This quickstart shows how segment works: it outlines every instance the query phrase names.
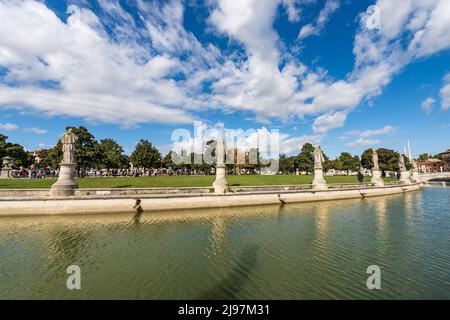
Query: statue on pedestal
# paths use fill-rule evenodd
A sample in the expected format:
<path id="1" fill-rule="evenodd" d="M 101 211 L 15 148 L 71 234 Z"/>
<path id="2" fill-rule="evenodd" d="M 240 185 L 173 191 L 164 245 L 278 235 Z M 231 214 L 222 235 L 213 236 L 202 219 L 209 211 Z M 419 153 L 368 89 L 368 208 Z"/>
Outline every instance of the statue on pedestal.
<path id="1" fill-rule="evenodd" d="M 407 184 L 411 183 L 410 174 L 410 173 L 411 172 L 407 171 L 403 155 L 400 155 L 399 161 L 398 164 L 400 171 L 400 180 L 399 178 L 400 183 Z"/>
<path id="2" fill-rule="evenodd" d="M 70 127 L 60 140 L 62 144 L 63 158 L 60 164 L 59 176 L 57 182 L 52 185 L 50 193 L 51 196 L 67 196 L 74 195 L 77 187 L 75 180 L 76 166 L 75 151 L 75 144 L 78 139 Z"/>
<path id="3" fill-rule="evenodd" d="M 313 156 L 314 154 L 314 173 L 313 184 L 312 182 L 313 189 L 324 190 L 328 189 L 328 187 L 324 178 L 323 169 L 323 163 L 325 160 L 323 153 L 319 145 L 316 145 L 314 149 Z"/>
<path id="4" fill-rule="evenodd" d="M 407 170 L 406 167 L 403 156 L 401 154 L 399 160 L 398 164 L 400 171 L 405 171 Z"/>
<path id="5" fill-rule="evenodd" d="M 377 150 L 373 150 L 372 157 L 373 166 L 372 170 L 372 174 L 371 183 L 375 186 L 380 187 L 384 186 L 384 183 L 379 166 L 379 162 L 378 155 L 376 151 Z"/>
<path id="6" fill-rule="evenodd" d="M 223 194 L 227 192 L 229 188 L 229 185 L 226 176 L 226 163 L 225 165 L 226 147 L 225 143 L 222 139 L 216 142 L 215 152 L 216 158 L 216 178 L 213 184 L 214 192 L 219 194 Z"/>
<path id="7" fill-rule="evenodd" d="M 3 179 L 11 179 L 12 177 L 12 169 L 14 160 L 15 159 L 8 156 L 7 156 L 3 158 L 3 162 L 2 163 L 3 167 L 1 169 L 1 173 L 0 178 Z"/>

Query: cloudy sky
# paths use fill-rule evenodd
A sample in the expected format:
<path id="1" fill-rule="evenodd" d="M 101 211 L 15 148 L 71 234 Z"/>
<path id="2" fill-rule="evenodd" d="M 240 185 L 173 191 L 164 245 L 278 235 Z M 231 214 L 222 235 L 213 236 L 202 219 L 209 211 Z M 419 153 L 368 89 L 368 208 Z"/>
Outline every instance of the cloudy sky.
<path id="1" fill-rule="evenodd" d="M 193 130 L 193 121 L 202 121 L 210 128 L 221 124 L 230 129 L 280 130 L 282 152 L 297 153 L 304 142 L 320 143 L 327 154 L 333 157 L 343 150 L 358 154 L 368 147 L 388 147 L 401 151 L 409 138 L 415 155 L 423 152 L 436 153 L 450 148 L 450 0 L 383 0 L 375 1 L 353 0 L 188 0 L 157 1 L 137 0 L 54 0 L 38 1 L 0 0 L 0 132 L 29 149 L 52 146 L 67 125 L 86 125 L 98 139 L 112 136 L 130 153 L 139 138 L 148 138 L 166 152 L 170 149 L 171 132 L 179 127 Z"/>

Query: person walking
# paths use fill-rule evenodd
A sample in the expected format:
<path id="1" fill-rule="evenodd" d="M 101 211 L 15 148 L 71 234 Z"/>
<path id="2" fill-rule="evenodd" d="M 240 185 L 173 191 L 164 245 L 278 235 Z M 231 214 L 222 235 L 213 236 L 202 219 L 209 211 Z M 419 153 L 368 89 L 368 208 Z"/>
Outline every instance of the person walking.
<path id="1" fill-rule="evenodd" d="M 360 184 L 364 183 L 363 182 L 364 176 L 362 172 L 360 171 L 362 170 L 358 171 L 358 173 L 357 178 Z"/>

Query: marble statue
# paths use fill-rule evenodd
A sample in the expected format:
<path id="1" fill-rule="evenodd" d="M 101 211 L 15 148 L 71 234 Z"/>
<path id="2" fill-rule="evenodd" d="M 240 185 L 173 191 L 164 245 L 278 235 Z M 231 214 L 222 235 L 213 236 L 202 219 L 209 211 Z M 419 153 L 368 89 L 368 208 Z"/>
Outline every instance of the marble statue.
<path id="1" fill-rule="evenodd" d="M 76 171 L 75 144 L 78 139 L 70 127 L 61 139 L 63 154 L 63 158 L 60 164 L 59 176 L 57 182 L 53 184 L 51 188 L 50 195 L 54 197 L 67 196 L 72 196 L 75 194 L 75 190 L 78 186 L 75 181 Z"/>
<path id="2" fill-rule="evenodd" d="M 61 139 L 61 142 L 63 146 L 63 159 L 62 163 L 75 163 L 75 143 L 77 142 L 78 138 L 73 132 L 74 131 L 70 128 L 64 135 Z"/>
<path id="3" fill-rule="evenodd" d="M 229 189 L 229 185 L 226 176 L 226 163 L 225 165 L 226 147 L 225 143 L 222 139 L 216 142 L 215 152 L 216 154 L 216 178 L 213 184 L 214 192 L 220 194 L 226 193 Z"/>
<path id="4" fill-rule="evenodd" d="M 373 150 L 372 156 L 373 168 L 374 172 L 376 170 L 379 170 L 378 155 L 376 151 L 377 150 Z"/>
<path id="5" fill-rule="evenodd" d="M 406 167 L 403 156 L 401 155 L 400 154 L 399 162 L 398 163 L 400 171 L 406 171 Z"/>
<path id="6" fill-rule="evenodd" d="M 326 182 L 324 178 L 323 170 L 323 166 L 322 165 L 325 160 L 321 149 L 319 145 L 316 145 L 313 152 L 314 156 L 314 176 L 312 184 L 313 189 L 321 190 L 325 190 L 328 189 L 327 183 Z"/>
<path id="7" fill-rule="evenodd" d="M 325 160 L 321 149 L 319 145 L 316 145 L 313 152 L 314 156 L 314 168 L 323 168 L 323 166 L 322 165 Z"/>

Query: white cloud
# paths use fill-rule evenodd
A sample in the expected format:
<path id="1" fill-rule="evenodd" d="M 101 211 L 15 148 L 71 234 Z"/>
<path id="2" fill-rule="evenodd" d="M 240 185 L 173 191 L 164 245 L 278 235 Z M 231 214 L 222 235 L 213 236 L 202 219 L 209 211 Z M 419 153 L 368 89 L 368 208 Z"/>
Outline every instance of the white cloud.
<path id="1" fill-rule="evenodd" d="M 18 128 L 19 127 L 15 124 L 9 123 L 0 123 L 0 130 L 8 131 L 17 130 Z"/>
<path id="2" fill-rule="evenodd" d="M 448 73 L 444 78 L 444 85 L 440 90 L 441 108 L 444 110 L 446 110 L 450 108 L 450 73 Z"/>
<path id="3" fill-rule="evenodd" d="M 387 125 L 382 128 L 373 130 L 365 130 L 360 133 L 360 137 L 366 138 L 369 137 L 373 136 L 378 135 L 390 134 L 395 132 L 395 128 L 394 127 L 390 125 Z"/>
<path id="4" fill-rule="evenodd" d="M 433 105 L 434 105 L 435 101 L 436 100 L 431 97 L 427 97 L 422 103 L 421 106 L 424 111 L 428 114 L 431 113 Z"/>
<path id="5" fill-rule="evenodd" d="M 379 139 L 370 139 L 370 137 L 391 134 L 395 132 L 396 128 L 390 125 L 387 125 L 378 129 L 356 130 L 349 131 L 344 133 L 343 135 L 339 137 L 339 140 L 344 141 L 348 139 L 353 136 L 359 136 L 359 138 L 354 141 L 344 144 L 349 147 L 361 147 L 375 145 L 382 143 Z"/>
<path id="6" fill-rule="evenodd" d="M 319 133 L 324 133 L 332 129 L 337 128 L 343 127 L 346 119 L 347 117 L 347 113 L 343 111 L 337 111 L 339 112 L 329 113 L 325 114 L 316 118 L 314 122 L 313 127 L 314 132 Z"/>
<path id="7" fill-rule="evenodd" d="M 340 0 L 327 0 L 324 7 L 320 12 L 314 24 L 307 24 L 302 27 L 299 33 L 298 38 L 303 39 L 312 35 L 318 35 L 322 32 L 326 25 L 330 17 L 340 6 Z"/>
<path id="8" fill-rule="evenodd" d="M 46 134 L 47 132 L 47 130 L 36 127 L 32 127 L 30 128 L 25 128 L 24 131 L 29 133 L 42 134 Z"/>
<path id="9" fill-rule="evenodd" d="M 344 144 L 349 147 L 360 147 L 371 146 L 379 144 L 381 141 L 377 139 L 368 139 L 360 138 L 355 141 Z"/>
<path id="10" fill-rule="evenodd" d="M 274 0 L 258 1 L 218 0 L 209 2 L 208 30 L 227 36 L 230 43 L 241 45 L 245 52 L 221 50 L 213 45 L 201 42 L 184 28 L 183 13 L 184 7 L 179 0 L 160 2 L 136 1 L 139 19 L 127 13 L 118 1 L 100 1 L 101 14 L 97 15 L 80 4 L 69 6 L 67 21 L 63 21 L 43 3 L 35 1 L 0 0 L 0 66 L 8 71 L 0 84 L 0 108 L 31 109 L 45 115 L 60 115 L 131 126 L 152 122 L 171 123 L 188 123 L 205 114 L 210 109 L 219 109 L 225 112 L 243 111 L 251 113 L 257 119 L 277 118 L 287 120 L 306 117 L 315 117 L 313 129 L 318 133 L 343 126 L 347 114 L 364 100 L 379 95 L 392 78 L 407 64 L 450 47 L 448 0 L 395 2 L 380 0 L 376 3 L 381 9 L 382 21 L 381 30 L 368 30 L 365 26 L 366 13 L 360 16 L 360 26 L 356 31 L 353 51 L 355 60 L 355 67 L 343 79 L 333 79 L 321 68 L 311 69 L 287 51 L 274 28 L 274 23 L 279 6 L 284 5 L 290 21 L 298 21 L 304 0 Z M 315 32 L 325 27 L 330 16 L 339 6 L 339 1 L 328 0 L 311 27 Z M 441 89 L 441 108 L 448 108 L 448 86 Z"/>

